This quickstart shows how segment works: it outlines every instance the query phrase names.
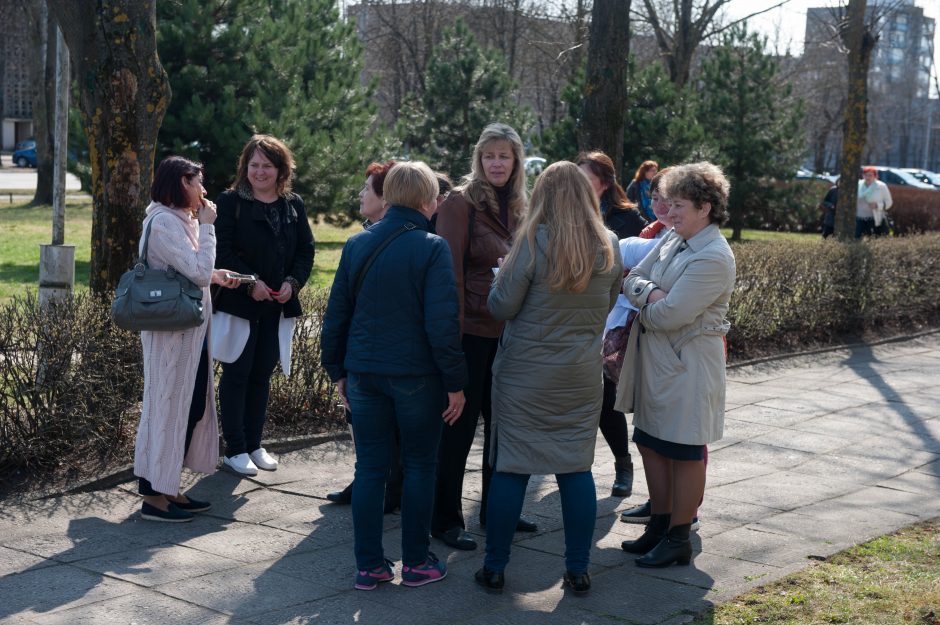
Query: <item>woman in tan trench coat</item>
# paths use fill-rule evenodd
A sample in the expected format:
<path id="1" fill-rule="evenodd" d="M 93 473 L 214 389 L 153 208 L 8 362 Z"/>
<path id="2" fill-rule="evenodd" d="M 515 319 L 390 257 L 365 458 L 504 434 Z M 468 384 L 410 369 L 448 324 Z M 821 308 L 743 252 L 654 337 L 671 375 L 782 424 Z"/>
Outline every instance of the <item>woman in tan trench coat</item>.
<path id="1" fill-rule="evenodd" d="M 652 507 L 651 520 L 639 540 L 622 542 L 624 551 L 645 555 L 637 559 L 638 566 L 659 567 L 691 562 L 690 526 L 703 495 L 705 480 L 704 447 L 722 437 L 725 395 L 725 354 L 723 338 L 730 326 L 725 318 L 735 279 L 735 263 L 732 251 L 717 227 L 726 219 L 729 184 L 719 168 L 707 162 L 679 166 L 668 173 L 660 185 L 670 203 L 669 215 L 675 228 L 632 270 L 624 282 L 624 293 L 639 310 L 630 338 L 618 388 L 617 409 L 634 413 L 634 440 L 642 456 Z"/>

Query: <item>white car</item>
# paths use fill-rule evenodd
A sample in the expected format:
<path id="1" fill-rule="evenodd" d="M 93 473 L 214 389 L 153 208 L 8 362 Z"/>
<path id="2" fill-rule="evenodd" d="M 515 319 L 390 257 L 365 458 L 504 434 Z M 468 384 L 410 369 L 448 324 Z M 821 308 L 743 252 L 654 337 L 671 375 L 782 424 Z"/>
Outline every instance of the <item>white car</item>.
<path id="1" fill-rule="evenodd" d="M 922 169 L 910 168 L 904 168 L 903 170 L 922 182 L 930 184 L 936 188 L 940 189 L 940 174 Z"/>
<path id="2" fill-rule="evenodd" d="M 915 188 L 934 190 L 937 188 L 932 185 L 922 182 L 906 171 L 898 168 L 878 166 L 874 166 L 878 174 L 878 179 L 886 184 L 890 184 Z"/>
<path id="3" fill-rule="evenodd" d="M 535 156 L 531 156 L 529 157 L 525 157 L 524 162 L 524 170 L 527 176 L 535 176 L 541 173 L 547 164 L 546 158 Z"/>

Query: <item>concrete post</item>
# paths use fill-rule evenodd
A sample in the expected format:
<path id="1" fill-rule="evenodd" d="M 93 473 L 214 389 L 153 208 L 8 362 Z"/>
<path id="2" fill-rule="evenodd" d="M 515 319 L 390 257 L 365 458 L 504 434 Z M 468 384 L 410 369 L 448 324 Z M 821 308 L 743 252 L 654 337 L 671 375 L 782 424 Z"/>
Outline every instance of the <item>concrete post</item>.
<path id="1" fill-rule="evenodd" d="M 54 301 L 70 297 L 74 287 L 75 261 L 75 245 L 56 245 L 40 244 L 39 298 L 40 307 L 43 311 Z"/>

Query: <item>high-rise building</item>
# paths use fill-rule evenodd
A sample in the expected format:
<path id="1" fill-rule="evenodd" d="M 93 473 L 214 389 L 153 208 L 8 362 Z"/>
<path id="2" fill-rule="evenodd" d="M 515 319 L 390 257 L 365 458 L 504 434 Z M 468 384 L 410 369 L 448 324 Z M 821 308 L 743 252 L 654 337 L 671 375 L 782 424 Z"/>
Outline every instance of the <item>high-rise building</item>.
<path id="1" fill-rule="evenodd" d="M 0 148 L 7 150 L 13 149 L 16 143 L 32 136 L 32 91 L 29 72 L 29 54 L 37 54 L 31 47 L 24 10 L 10 2 L 0 2 L 0 118 L 2 125 L 0 132 Z"/>
<path id="2" fill-rule="evenodd" d="M 936 20 L 925 16 L 922 8 L 915 5 L 913 0 L 877 0 L 868 4 L 866 23 L 872 24 L 878 39 L 872 55 L 869 76 L 868 140 L 863 157 L 866 162 L 899 167 L 921 167 L 934 170 L 940 169 L 940 112 L 937 97 L 930 98 Z M 811 161 L 816 169 L 834 169 L 841 150 L 841 121 L 844 110 L 846 61 L 835 27 L 845 7 L 832 8 L 810 8 L 807 13 L 804 60 L 811 99 L 807 125 L 812 153 Z"/>

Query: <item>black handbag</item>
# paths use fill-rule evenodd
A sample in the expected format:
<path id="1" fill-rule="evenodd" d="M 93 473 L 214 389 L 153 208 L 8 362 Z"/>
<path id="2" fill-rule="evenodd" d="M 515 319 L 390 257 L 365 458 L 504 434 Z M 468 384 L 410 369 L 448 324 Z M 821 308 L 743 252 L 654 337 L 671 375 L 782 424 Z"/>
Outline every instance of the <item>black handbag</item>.
<path id="1" fill-rule="evenodd" d="M 147 263 L 147 254 L 152 218 L 145 229 L 143 250 L 140 258 L 133 268 L 122 275 L 117 286 L 111 311 L 112 319 L 119 328 L 132 331 L 178 331 L 195 327 L 203 324 L 203 289 L 171 267 L 164 270 L 150 269 Z"/>

